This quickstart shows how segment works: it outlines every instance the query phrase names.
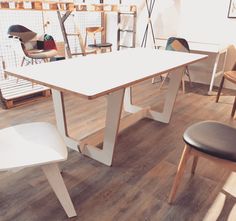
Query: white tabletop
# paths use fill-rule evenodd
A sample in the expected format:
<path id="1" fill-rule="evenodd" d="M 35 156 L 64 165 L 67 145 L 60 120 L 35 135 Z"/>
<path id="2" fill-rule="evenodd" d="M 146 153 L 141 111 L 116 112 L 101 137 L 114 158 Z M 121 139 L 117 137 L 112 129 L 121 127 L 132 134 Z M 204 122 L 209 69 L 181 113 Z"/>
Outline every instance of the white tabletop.
<path id="1" fill-rule="evenodd" d="M 137 48 L 133 49 L 130 49 L 108 53 L 92 55 L 53 62 L 18 68 L 8 68 L 5 73 L 25 79 L 30 80 L 61 91 L 67 91 L 75 93 L 88 99 L 92 99 L 129 86 L 147 79 L 169 71 L 176 68 L 201 60 L 208 56 L 204 55 L 178 52 L 141 48 Z"/>
<path id="2" fill-rule="evenodd" d="M 217 53 L 221 51 L 226 49 L 227 47 L 226 45 L 218 44 L 211 43 L 199 42 L 188 41 L 189 46 L 190 50 L 197 51 L 208 52 Z M 166 47 L 167 39 L 157 38 L 156 39 L 156 46 L 163 47 L 165 48 Z"/>

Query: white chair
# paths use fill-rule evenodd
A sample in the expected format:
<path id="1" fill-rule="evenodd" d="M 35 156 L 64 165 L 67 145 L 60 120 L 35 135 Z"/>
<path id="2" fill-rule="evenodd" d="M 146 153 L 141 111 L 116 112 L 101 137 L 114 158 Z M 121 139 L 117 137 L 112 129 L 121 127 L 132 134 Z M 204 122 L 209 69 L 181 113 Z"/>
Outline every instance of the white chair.
<path id="1" fill-rule="evenodd" d="M 42 169 L 55 193 L 58 198 L 68 217 L 72 217 L 76 216 L 76 212 L 58 167 L 57 162 L 63 161 L 67 159 L 68 152 L 63 140 L 59 134 L 54 126 L 48 123 L 40 122 L 36 123 L 31 123 L 23 124 L 6 128 L 0 130 L 0 171 L 6 171 L 6 170 L 35 166 L 41 166 Z"/>

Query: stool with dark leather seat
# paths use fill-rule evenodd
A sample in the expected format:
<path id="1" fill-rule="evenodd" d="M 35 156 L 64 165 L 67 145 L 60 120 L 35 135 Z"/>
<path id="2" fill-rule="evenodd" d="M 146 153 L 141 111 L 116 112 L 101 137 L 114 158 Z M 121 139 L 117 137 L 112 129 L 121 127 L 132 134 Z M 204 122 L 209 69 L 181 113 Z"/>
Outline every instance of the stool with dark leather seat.
<path id="1" fill-rule="evenodd" d="M 103 42 L 99 43 L 96 42 L 96 34 L 98 33 L 102 34 L 103 31 L 104 33 L 104 28 L 102 27 L 87 27 L 86 29 L 85 46 L 85 47 L 87 46 L 88 36 L 91 36 L 93 40 L 93 44 L 88 44 L 88 47 L 98 50 L 100 50 L 102 53 L 102 49 L 103 50 L 107 51 L 108 48 L 110 53 L 112 50 L 112 44 L 107 42 Z"/>
<path id="2" fill-rule="evenodd" d="M 184 133 L 183 138 L 186 144 L 183 152 L 181 158 L 172 188 L 170 193 L 168 202 L 170 203 L 173 201 L 185 169 L 185 167 L 190 156 L 193 156 L 192 174 L 194 175 L 198 160 L 198 157 L 206 158 L 215 162 L 219 164 L 220 163 L 232 170 L 236 171 L 236 128 L 214 121 L 204 121 L 191 125 L 193 126 L 188 127 Z"/>

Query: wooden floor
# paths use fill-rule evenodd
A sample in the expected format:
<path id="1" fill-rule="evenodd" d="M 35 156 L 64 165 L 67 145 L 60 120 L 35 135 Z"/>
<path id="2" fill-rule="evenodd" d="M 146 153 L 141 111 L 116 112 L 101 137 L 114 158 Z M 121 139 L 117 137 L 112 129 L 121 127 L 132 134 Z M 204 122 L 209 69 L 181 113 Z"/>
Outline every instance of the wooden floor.
<path id="1" fill-rule="evenodd" d="M 220 103 L 215 103 L 215 96 L 206 96 L 208 86 L 195 85 L 191 88 L 187 87 L 187 93 L 183 94 L 180 90 L 170 124 L 164 124 L 147 119 L 143 119 L 119 134 L 112 167 L 107 167 L 76 152 L 70 151 L 68 160 L 61 164 L 64 179 L 78 213 L 78 217 L 69 220 L 92 221 L 155 221 L 168 220 L 172 221 L 227 220 L 236 220 L 236 175 L 206 160 L 200 159 L 195 176 L 191 178 L 189 169 L 185 174 L 182 184 L 177 194 L 177 198 L 172 206 L 167 203 L 167 199 L 172 183 L 183 146 L 182 135 L 187 126 L 195 122 L 209 119 L 224 122 L 231 125 L 236 126 L 236 120 L 230 119 L 230 114 L 234 97 L 227 95 L 220 97 Z M 0 172 L 0 221 L 56 221 L 67 220 L 66 216 L 45 178 L 40 168 L 29 168 L 15 172 Z M 106 102 L 104 98 L 88 102 L 77 97 L 67 94 L 66 101 L 69 129 L 71 135 L 78 138 L 103 127 L 104 121 Z M 48 98 L 37 102 L 8 110 L 0 110 L 0 128 L 24 122 L 41 121 L 55 122 L 52 100 Z M 152 85 L 150 80 L 134 87 L 134 102 L 143 105 L 152 105 L 156 104 L 155 109 L 161 109 L 165 92 L 165 87 L 160 91 L 157 84 Z"/>

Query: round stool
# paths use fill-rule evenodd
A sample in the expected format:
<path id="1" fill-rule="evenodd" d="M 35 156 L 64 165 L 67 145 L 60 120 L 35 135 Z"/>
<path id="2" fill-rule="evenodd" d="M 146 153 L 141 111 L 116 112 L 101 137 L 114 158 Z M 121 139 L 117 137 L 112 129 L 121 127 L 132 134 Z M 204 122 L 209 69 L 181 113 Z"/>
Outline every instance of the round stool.
<path id="1" fill-rule="evenodd" d="M 88 47 L 89 47 L 102 50 L 105 49 L 106 51 L 108 48 L 111 53 L 112 49 L 112 44 L 110 43 L 100 43 L 96 44 L 89 44 Z"/>
<path id="2" fill-rule="evenodd" d="M 187 128 L 183 135 L 183 138 L 186 144 L 182 154 L 181 159 L 179 163 L 177 173 L 170 193 L 168 202 L 172 203 L 176 193 L 185 169 L 185 167 L 190 156 L 193 156 L 193 163 L 191 171 L 194 175 L 198 160 L 198 157 L 203 157 L 213 161 L 219 164 L 220 163 L 232 170 L 236 170 L 236 128 L 214 121 L 205 121 L 194 124 Z"/>
<path id="3" fill-rule="evenodd" d="M 95 49 L 96 49 L 96 51 L 104 52 L 103 51 L 104 49 L 106 53 L 108 48 L 110 53 L 112 50 L 112 44 L 107 42 L 97 43 L 96 40 L 96 34 L 100 33 L 101 37 L 105 30 L 104 27 L 87 27 L 86 30 L 85 43 L 85 47 L 87 44 L 87 40 L 89 35 L 92 38 L 93 42 L 93 44 L 88 44 L 88 47 Z"/>

